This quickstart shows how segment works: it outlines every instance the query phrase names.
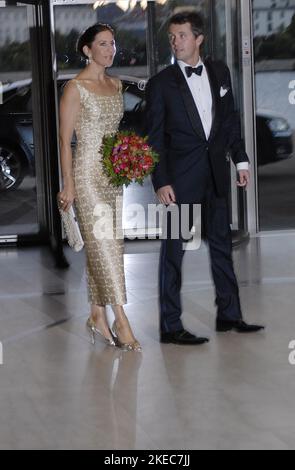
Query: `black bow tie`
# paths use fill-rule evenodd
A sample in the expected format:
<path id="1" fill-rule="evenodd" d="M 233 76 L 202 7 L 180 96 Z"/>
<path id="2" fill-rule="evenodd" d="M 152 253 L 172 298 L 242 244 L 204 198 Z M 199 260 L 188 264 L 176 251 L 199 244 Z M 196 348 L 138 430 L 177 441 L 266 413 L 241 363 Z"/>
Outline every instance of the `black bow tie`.
<path id="1" fill-rule="evenodd" d="M 196 68 L 190 66 L 186 66 L 185 69 L 188 79 L 189 78 L 194 74 L 201 76 L 203 71 L 203 65 L 199 65 L 201 66 L 195 67 Z"/>

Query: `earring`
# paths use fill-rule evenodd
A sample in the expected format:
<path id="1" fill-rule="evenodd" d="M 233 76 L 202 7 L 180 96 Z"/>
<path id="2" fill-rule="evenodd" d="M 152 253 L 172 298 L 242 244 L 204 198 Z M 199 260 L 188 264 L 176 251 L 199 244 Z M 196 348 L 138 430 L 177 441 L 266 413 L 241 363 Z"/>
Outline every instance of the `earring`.
<path id="1" fill-rule="evenodd" d="M 92 60 L 92 56 L 89 56 L 87 60 L 87 63 L 88 65 L 91 64 Z"/>

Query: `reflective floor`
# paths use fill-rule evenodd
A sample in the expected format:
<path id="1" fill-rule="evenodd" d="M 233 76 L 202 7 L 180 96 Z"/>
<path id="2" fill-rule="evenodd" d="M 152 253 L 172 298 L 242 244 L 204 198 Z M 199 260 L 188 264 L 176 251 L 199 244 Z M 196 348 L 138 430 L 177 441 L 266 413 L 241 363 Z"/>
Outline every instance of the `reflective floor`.
<path id="1" fill-rule="evenodd" d="M 88 311 L 83 256 L 66 251 L 72 267 L 67 271 L 56 271 L 47 249 L 0 250 L 0 337 L 4 351 L 4 365 L 0 366 L 0 449 L 294 449 L 295 422 L 294 418 L 295 368 L 289 364 L 289 342 L 295 338 L 294 302 L 295 298 L 295 233 L 275 234 L 255 239 L 234 253 L 245 316 L 250 321 L 258 321 L 267 325 L 266 333 L 250 336 L 240 336 L 236 333 L 216 334 L 214 330 L 214 297 L 209 273 L 206 247 L 185 258 L 183 295 L 185 324 L 190 330 L 211 337 L 211 343 L 200 348 L 160 345 L 158 341 L 157 300 L 157 274 L 159 242 L 126 243 L 126 270 L 129 303 L 126 309 L 137 335 L 144 347 L 144 354 L 122 353 L 98 343 L 93 348 L 84 328 Z"/>

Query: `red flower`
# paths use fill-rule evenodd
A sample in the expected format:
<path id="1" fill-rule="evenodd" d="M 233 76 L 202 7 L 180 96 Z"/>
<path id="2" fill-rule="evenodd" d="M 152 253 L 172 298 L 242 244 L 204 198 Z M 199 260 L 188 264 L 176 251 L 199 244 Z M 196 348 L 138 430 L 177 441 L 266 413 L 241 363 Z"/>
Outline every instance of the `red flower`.
<path id="1" fill-rule="evenodd" d="M 119 132 L 114 136 L 105 137 L 103 149 L 103 161 L 106 174 L 110 177 L 112 183 L 116 185 L 116 186 L 129 185 L 132 181 L 140 183 L 149 175 L 150 175 L 155 165 L 159 160 L 158 156 L 147 143 L 147 138 L 143 138 L 137 135 L 133 132 Z"/>

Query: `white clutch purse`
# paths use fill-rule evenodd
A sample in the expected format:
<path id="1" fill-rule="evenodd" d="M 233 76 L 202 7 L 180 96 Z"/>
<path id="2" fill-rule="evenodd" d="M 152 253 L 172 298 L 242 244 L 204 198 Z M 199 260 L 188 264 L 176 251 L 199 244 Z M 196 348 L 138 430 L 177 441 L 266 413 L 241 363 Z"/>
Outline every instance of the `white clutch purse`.
<path id="1" fill-rule="evenodd" d="M 59 210 L 61 217 L 67 240 L 70 247 L 76 252 L 80 252 L 84 246 L 84 242 L 80 230 L 76 216 L 74 208 L 73 209 L 73 205 L 68 212 L 63 211 L 59 206 Z"/>

